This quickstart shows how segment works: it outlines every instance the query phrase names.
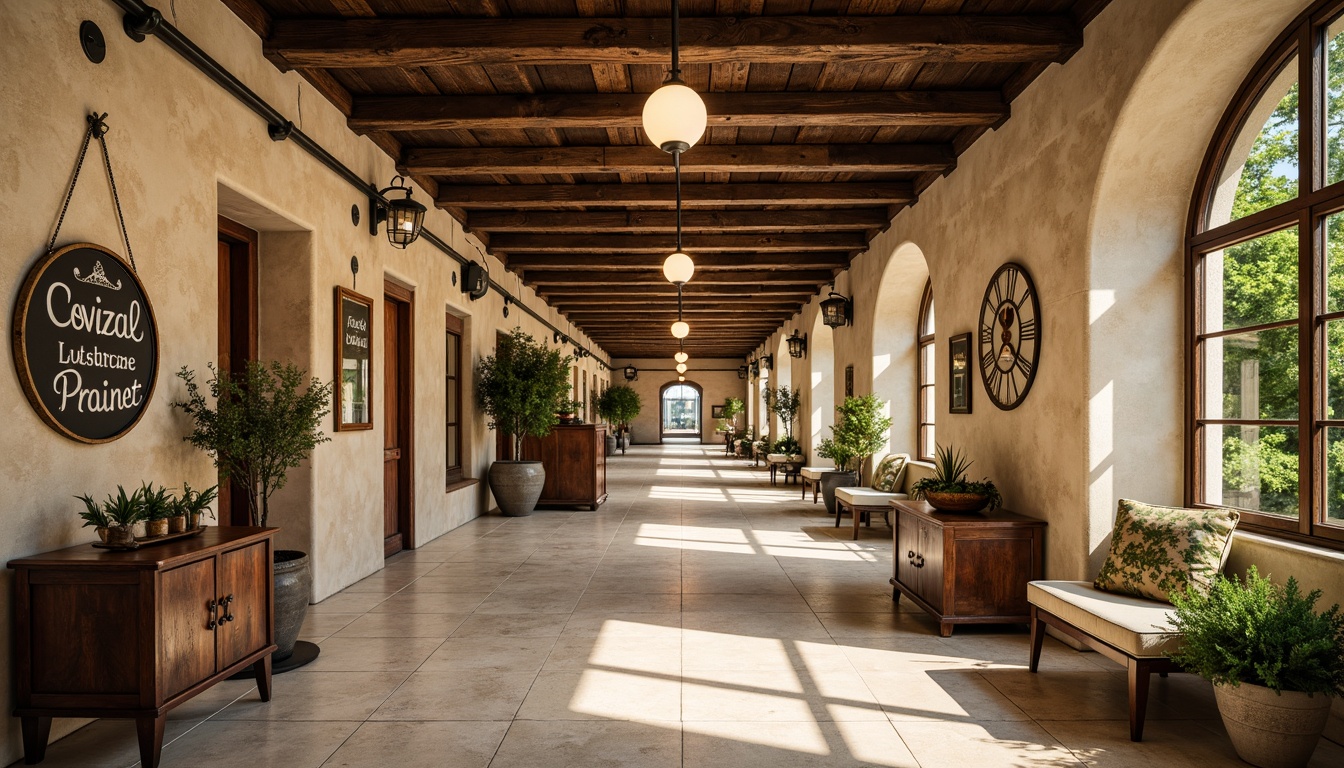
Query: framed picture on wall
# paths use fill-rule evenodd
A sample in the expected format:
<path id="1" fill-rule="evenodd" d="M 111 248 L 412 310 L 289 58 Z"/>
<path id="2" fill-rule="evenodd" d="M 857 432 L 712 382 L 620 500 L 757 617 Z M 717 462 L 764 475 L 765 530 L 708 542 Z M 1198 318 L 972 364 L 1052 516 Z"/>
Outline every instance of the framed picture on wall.
<path id="1" fill-rule="evenodd" d="M 949 409 L 952 414 L 971 414 L 972 408 L 969 363 L 971 351 L 971 335 L 970 332 L 951 337 L 949 344 Z"/>
<path id="2" fill-rule="evenodd" d="M 336 431 L 364 430 L 373 428 L 372 413 L 373 405 L 372 382 L 372 332 L 373 302 L 370 298 L 338 286 L 335 290 L 336 315 L 335 320 L 335 379 L 333 408 Z"/>
<path id="3" fill-rule="evenodd" d="M 711 405 L 711 416 L 715 419 L 724 419 L 724 405 Z"/>
<path id="4" fill-rule="evenodd" d="M 854 396 L 854 365 L 850 365 L 845 367 L 845 396 L 850 397 Z"/>

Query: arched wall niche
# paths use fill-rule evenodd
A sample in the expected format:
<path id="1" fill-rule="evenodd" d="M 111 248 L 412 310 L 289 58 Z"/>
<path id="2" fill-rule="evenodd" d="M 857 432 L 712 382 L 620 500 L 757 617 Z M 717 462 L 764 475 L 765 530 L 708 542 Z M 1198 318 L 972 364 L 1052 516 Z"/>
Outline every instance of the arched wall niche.
<path id="1" fill-rule="evenodd" d="M 824 324 L 818 311 L 808 332 L 807 347 L 807 381 L 805 386 L 806 410 L 804 422 L 807 434 L 800 439 L 811 463 L 825 465 L 827 461 L 818 461 L 816 452 L 822 440 L 831 436 L 831 427 L 834 423 L 837 402 L 834 340 L 832 330 Z"/>
<path id="2" fill-rule="evenodd" d="M 1254 2 L 1195 0 L 1187 4 L 1152 48 L 1115 121 L 1099 168 L 1089 230 L 1088 417 L 1089 464 L 1086 572 L 1095 573 L 1107 551 L 1117 500 L 1123 497 L 1167 504 L 1183 504 L 1184 465 L 1185 235 L 1189 221 L 1194 184 L 1218 122 L 1243 81 L 1282 30 L 1310 4 L 1302 0 L 1261 0 Z"/>

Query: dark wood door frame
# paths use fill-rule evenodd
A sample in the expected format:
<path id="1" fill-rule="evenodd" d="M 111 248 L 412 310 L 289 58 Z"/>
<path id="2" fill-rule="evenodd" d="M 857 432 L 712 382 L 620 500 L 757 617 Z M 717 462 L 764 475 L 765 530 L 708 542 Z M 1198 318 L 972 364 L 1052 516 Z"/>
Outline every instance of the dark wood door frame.
<path id="1" fill-rule="evenodd" d="M 258 359 L 258 232 L 225 217 L 218 216 L 218 291 L 217 364 L 219 371 L 235 375 L 244 372 L 247 361 Z M 252 525 L 244 491 L 235 481 L 221 482 L 218 501 L 219 523 L 225 525 Z"/>
<path id="2" fill-rule="evenodd" d="M 398 348 L 396 356 L 400 368 L 396 377 L 397 392 L 391 392 L 385 385 L 383 391 L 386 398 L 396 397 L 399 441 L 401 445 L 401 454 L 398 466 L 399 502 L 398 521 L 401 539 L 398 549 L 415 549 L 414 522 L 415 495 L 414 472 L 414 378 L 415 374 L 414 355 L 414 291 L 391 281 L 385 281 L 384 300 L 398 305 L 397 318 L 397 336 Z M 390 554 L 385 542 L 385 556 Z"/>

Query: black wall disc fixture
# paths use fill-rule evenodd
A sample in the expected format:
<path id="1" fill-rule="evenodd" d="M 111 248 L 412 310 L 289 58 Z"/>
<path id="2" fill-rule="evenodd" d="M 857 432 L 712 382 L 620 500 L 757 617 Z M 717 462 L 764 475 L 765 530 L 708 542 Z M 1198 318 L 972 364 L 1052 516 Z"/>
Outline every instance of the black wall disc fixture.
<path id="1" fill-rule="evenodd" d="M 95 64 L 100 64 L 105 60 L 106 52 L 106 43 L 101 30 L 96 23 L 90 20 L 85 20 L 80 24 L 79 35 L 81 47 L 88 60 Z"/>

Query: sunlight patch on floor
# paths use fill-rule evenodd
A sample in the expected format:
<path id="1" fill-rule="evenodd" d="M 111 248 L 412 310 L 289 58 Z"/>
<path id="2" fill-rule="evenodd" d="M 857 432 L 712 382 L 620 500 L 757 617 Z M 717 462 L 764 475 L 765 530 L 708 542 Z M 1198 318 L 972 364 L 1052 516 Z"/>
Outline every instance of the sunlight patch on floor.
<path id="1" fill-rule="evenodd" d="M 717 477 L 715 473 L 712 469 L 675 469 L 666 468 L 657 470 L 655 474 L 660 477 L 682 477 L 702 479 L 709 479 Z"/>
<path id="2" fill-rule="evenodd" d="M 658 499 L 720 502 L 728 500 L 722 489 L 716 488 L 704 488 L 673 486 L 655 486 L 650 487 L 649 499 Z"/>

